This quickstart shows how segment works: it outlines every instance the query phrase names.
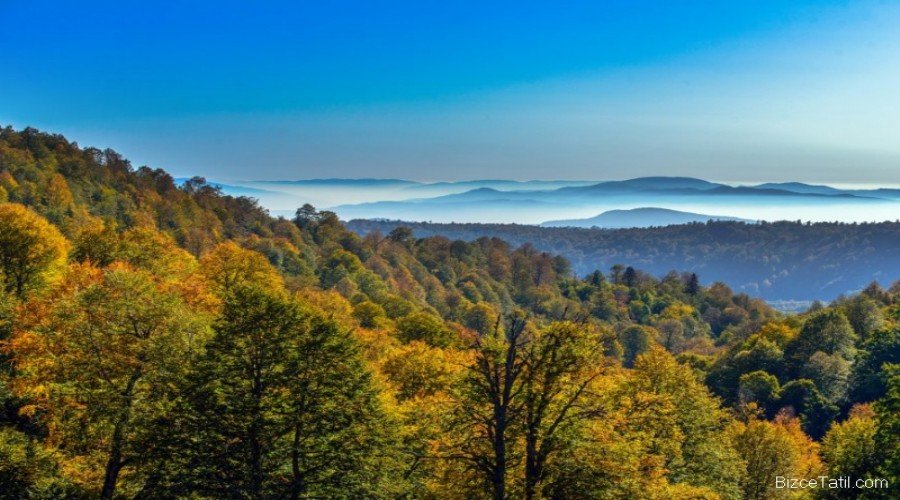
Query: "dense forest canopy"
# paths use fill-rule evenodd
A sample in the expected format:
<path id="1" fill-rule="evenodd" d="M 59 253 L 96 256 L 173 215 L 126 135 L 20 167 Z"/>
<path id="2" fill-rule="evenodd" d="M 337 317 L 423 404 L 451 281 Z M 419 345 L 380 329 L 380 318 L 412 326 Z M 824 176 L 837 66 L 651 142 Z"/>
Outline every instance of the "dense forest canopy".
<path id="1" fill-rule="evenodd" d="M 773 498 L 798 496 L 776 488 L 775 477 L 812 478 L 824 475 L 888 481 L 873 489 L 840 491 L 840 496 L 895 497 L 900 473 L 900 286 L 869 285 L 858 294 L 790 316 L 718 282 L 705 287 L 695 272 L 669 272 L 658 277 L 619 263 L 576 278 L 566 258 L 486 236 L 470 242 L 439 236 L 418 238 L 405 226 L 360 236 L 346 229 L 334 214 L 304 204 L 292 220 L 271 217 L 250 198 L 226 196 L 199 177 L 179 185 L 162 169 L 135 168 L 114 151 L 79 147 L 56 134 L 0 129 L 0 497 L 9 498 L 523 498 Z M 822 490 L 798 492 L 799 497 L 837 494 Z"/>
<path id="2" fill-rule="evenodd" d="M 804 223 L 795 221 L 749 223 L 729 221 L 717 221 L 649 228 L 605 229 L 562 227 L 544 227 L 510 224 L 446 224 L 359 219 L 348 222 L 347 227 L 361 235 L 376 230 L 386 233 L 398 226 L 410 227 L 418 238 L 436 235 L 469 241 L 486 236 L 498 237 L 513 245 L 532 244 L 537 249 L 565 256 L 572 264 L 573 270 L 580 276 L 618 264 L 630 265 L 660 277 L 672 269 L 697 273 L 708 283 L 722 281 L 739 291 L 772 301 L 795 301 L 833 300 L 841 295 L 859 292 L 874 280 L 887 286 L 900 275 L 900 222 L 862 223 Z"/>

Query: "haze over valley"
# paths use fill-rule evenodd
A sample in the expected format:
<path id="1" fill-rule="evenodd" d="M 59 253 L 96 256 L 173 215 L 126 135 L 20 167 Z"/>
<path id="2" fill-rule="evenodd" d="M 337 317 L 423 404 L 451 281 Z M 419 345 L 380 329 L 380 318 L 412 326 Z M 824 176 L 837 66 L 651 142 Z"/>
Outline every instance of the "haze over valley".
<path id="1" fill-rule="evenodd" d="M 684 177 L 645 177 L 620 181 L 531 181 L 483 180 L 427 183 L 393 179 L 322 179 L 287 181 L 211 181 L 228 194 L 254 197 L 274 214 L 291 217 L 299 204 L 309 203 L 319 208 L 333 211 L 344 220 L 370 218 L 415 221 L 489 223 L 542 224 L 562 220 L 590 219 L 608 211 L 647 208 L 667 209 L 716 219 L 829 221 L 852 222 L 878 222 L 900 219 L 900 189 L 880 186 L 845 188 L 795 182 L 734 185 Z M 680 221 L 664 218 L 654 225 L 652 214 L 633 226 L 664 225 Z M 607 226 L 600 222 L 599 227 L 629 227 L 620 221 Z M 590 227 L 576 222 L 571 225 Z"/>

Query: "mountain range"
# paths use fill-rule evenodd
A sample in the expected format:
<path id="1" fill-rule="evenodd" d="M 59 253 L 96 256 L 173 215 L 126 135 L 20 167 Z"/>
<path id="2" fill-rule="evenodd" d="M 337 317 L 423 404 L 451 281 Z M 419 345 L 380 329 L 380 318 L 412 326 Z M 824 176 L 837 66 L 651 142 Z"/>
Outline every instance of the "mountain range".
<path id="1" fill-rule="evenodd" d="M 283 181 L 215 181 L 228 194 L 253 196 L 276 215 L 290 215 L 300 204 L 307 203 L 336 212 L 342 219 L 377 218 L 442 222 L 465 222 L 539 224 L 549 221 L 585 219 L 610 211 L 651 207 L 695 214 L 717 214 L 714 219 L 839 221 L 852 222 L 894 220 L 900 212 L 900 189 L 881 188 L 865 189 L 848 189 L 796 182 L 732 185 L 687 177 L 645 177 L 625 180 L 599 182 L 580 180 L 540 180 L 536 181 L 478 180 L 451 182 L 419 182 L 396 179 L 318 179 Z M 249 194 L 243 189 L 254 189 Z"/>
<path id="2" fill-rule="evenodd" d="M 643 207 L 627 210 L 610 210 L 591 218 L 547 221 L 539 225 L 543 227 L 566 227 L 605 228 L 609 229 L 620 228 L 634 228 L 655 227 L 713 221 L 735 221 L 752 222 L 748 220 L 726 216 L 709 215 L 651 207 Z"/>

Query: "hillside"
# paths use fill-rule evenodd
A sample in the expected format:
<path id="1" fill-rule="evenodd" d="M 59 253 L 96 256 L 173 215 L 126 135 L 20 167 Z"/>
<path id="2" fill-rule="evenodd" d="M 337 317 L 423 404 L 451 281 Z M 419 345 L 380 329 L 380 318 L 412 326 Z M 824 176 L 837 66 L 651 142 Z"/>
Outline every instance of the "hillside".
<path id="1" fill-rule="evenodd" d="M 770 300 L 828 300 L 862 289 L 874 280 L 887 285 L 900 278 L 900 223 L 857 224 L 784 222 L 752 224 L 736 222 L 714 222 L 663 227 L 604 230 L 581 228 L 543 228 L 535 226 L 504 224 L 436 224 L 412 222 L 352 220 L 346 226 L 362 235 L 376 230 L 386 233 L 398 226 L 410 227 L 416 236 L 423 237 L 439 234 L 449 238 L 469 241 L 484 237 L 497 237 L 516 245 L 531 243 L 537 250 L 558 253 L 570 260 L 576 273 L 583 276 L 597 269 L 606 269 L 615 264 L 630 265 L 659 276 L 673 269 L 698 273 L 705 282 L 722 281 L 740 291 Z"/>
<path id="2" fill-rule="evenodd" d="M 566 258 L 489 236 L 466 242 L 439 236 L 417 238 L 407 227 L 357 236 L 332 213 L 303 204 L 292 219 L 273 218 L 251 198 L 229 196 L 197 177 L 178 185 L 163 169 L 135 168 L 115 151 L 81 147 L 56 134 L 0 128 L 0 496 L 18 498 L 521 498 L 527 489 L 534 498 L 764 498 L 771 495 L 773 474 L 808 478 L 854 472 L 895 482 L 900 379 L 900 287 L 867 286 L 860 294 L 789 316 L 721 283 L 707 286 L 691 271 L 654 275 L 620 264 L 576 279 Z M 753 226 L 716 223 L 676 227 L 673 242 L 694 230 L 712 242 Z"/>

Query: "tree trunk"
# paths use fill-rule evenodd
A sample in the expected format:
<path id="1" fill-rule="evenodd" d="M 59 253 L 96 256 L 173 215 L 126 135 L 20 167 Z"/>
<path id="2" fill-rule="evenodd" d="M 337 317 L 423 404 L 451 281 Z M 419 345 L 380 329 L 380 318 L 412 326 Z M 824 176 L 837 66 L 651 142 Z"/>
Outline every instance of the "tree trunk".
<path id="1" fill-rule="evenodd" d="M 262 498 L 262 452 L 258 437 L 257 425 L 255 423 L 251 425 L 250 436 L 250 471 L 251 475 L 250 480 L 250 494 L 251 498 Z"/>
<path id="2" fill-rule="evenodd" d="M 492 481 L 495 500 L 505 500 L 505 488 L 506 454 L 506 416 L 505 408 L 501 406 L 495 409 L 495 420 L 497 427 L 494 442 L 494 449 L 495 461 Z"/>
<path id="3" fill-rule="evenodd" d="M 103 486 L 100 495 L 102 499 L 110 499 L 114 497 L 118 476 L 123 466 L 122 451 L 124 443 L 124 431 L 130 417 L 130 412 L 133 399 L 134 386 L 142 374 L 142 368 L 138 367 L 133 373 L 127 382 L 126 387 L 122 394 L 125 404 L 115 425 L 111 439 L 109 456 L 105 470 Z"/>
<path id="4" fill-rule="evenodd" d="M 537 449 L 536 436 L 532 429 L 526 434 L 526 456 L 525 479 L 525 496 L 526 500 L 531 500 L 536 498 L 536 494 L 539 472 L 537 456 Z"/>
<path id="5" fill-rule="evenodd" d="M 300 438 L 300 430 L 299 425 L 294 428 L 294 435 L 292 449 L 292 469 L 291 500 L 298 500 L 301 494 L 305 492 L 306 486 L 304 482 L 302 471 L 300 469 L 300 452 L 299 448 Z"/>
<path id="6" fill-rule="evenodd" d="M 102 499 L 112 499 L 116 488 L 117 479 L 122 467 L 121 455 L 122 441 L 121 425 L 117 424 L 113 436 L 113 440 L 111 444 L 110 455 L 106 466 L 103 487 L 100 495 Z"/>

